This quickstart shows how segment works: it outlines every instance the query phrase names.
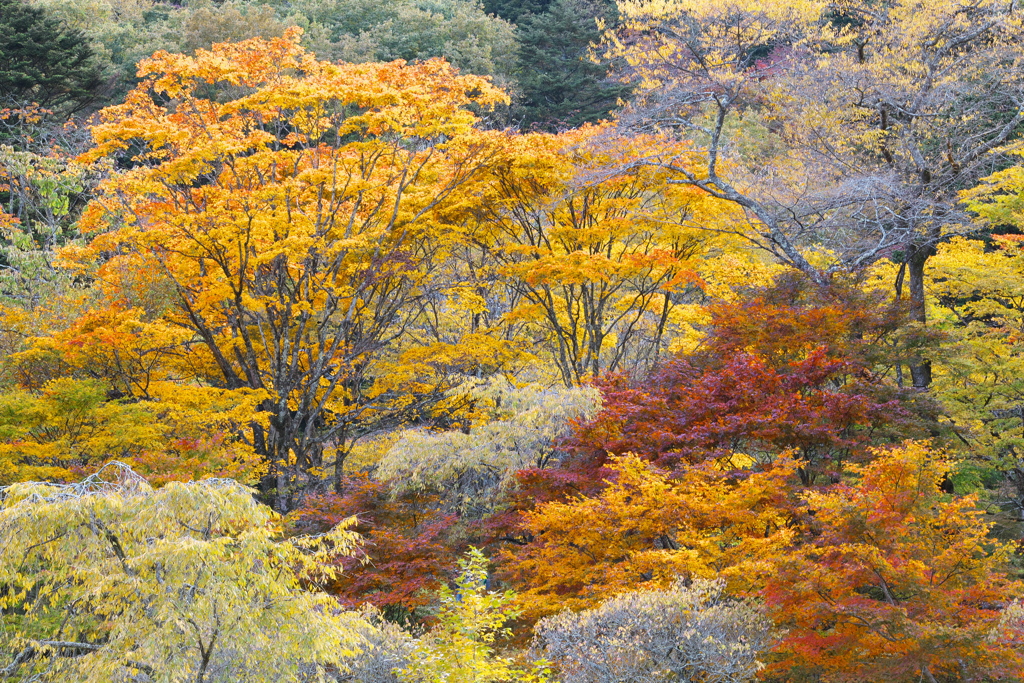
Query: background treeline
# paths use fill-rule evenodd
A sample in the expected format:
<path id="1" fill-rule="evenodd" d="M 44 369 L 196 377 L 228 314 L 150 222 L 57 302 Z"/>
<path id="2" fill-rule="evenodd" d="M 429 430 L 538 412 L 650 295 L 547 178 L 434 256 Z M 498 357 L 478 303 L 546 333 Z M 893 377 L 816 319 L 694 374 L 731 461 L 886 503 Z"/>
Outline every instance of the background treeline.
<path id="1" fill-rule="evenodd" d="M 0 1 L 0 232 L 0 678 L 21 681 L 276 681 L 618 683 L 637 681 L 951 682 L 1024 680 L 1021 538 L 1024 534 L 1024 164 L 1024 29 L 1016 5 L 987 0 L 888 2 L 697 0 L 499 5 L 346 2 L 180 5 Z"/>
<path id="2" fill-rule="evenodd" d="M 590 49 L 600 37 L 597 19 L 615 23 L 617 10 L 611 2 L 497 3 L 482 5 L 473 1 L 416 2 L 401 0 L 382 2 L 217 2 L 177 3 L 142 0 L 87 0 L 67 2 L 4 0 L 2 18 L 4 64 L 0 65 L 0 91 L 9 103 L 27 100 L 66 112 L 93 111 L 116 102 L 136 83 L 136 63 L 160 49 L 180 54 L 253 37 L 275 38 L 293 24 L 305 29 L 301 44 L 322 60 L 359 62 L 444 58 L 467 73 L 491 76 L 514 97 L 511 104 L 491 113 L 489 126 L 562 129 L 605 118 L 628 89 L 607 79 L 609 63 Z"/>

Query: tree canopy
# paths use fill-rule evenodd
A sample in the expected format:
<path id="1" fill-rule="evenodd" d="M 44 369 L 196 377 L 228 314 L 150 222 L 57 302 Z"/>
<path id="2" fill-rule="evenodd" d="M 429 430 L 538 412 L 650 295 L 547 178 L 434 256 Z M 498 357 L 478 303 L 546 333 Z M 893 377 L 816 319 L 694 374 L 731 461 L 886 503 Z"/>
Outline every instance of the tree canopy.
<path id="1" fill-rule="evenodd" d="M 664 681 L 795 683 L 976 683 L 1024 679 L 1024 463 L 1022 220 L 1024 120 L 1020 8 L 991 0 L 884 2 L 812 0 L 495 1 L 455 0 L 313 1 L 6 0 L 0 30 L 0 79 L 20 68 L 24 87 L 0 114 L 0 680 L 52 682 L 609 683 Z"/>

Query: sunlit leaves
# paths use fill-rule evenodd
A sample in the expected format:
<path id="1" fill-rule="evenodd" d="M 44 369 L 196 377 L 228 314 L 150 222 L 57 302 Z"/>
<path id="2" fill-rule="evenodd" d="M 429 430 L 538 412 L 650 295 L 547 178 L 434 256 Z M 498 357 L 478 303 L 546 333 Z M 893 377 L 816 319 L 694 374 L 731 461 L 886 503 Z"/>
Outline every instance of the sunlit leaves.
<path id="1" fill-rule="evenodd" d="M 321 63 L 296 45 L 301 32 L 294 28 L 282 38 L 218 45 L 193 57 L 159 52 L 139 67 L 144 79 L 123 105 L 108 108 L 93 131 L 97 144 L 90 158 L 130 155 L 132 167 L 110 178 L 86 212 L 81 225 L 95 235 L 86 249 L 66 250 L 66 261 L 97 274 L 114 298 L 136 287 L 124 274 L 151 268 L 171 291 L 159 322 L 192 335 L 181 362 L 202 380 L 224 388 L 266 391 L 264 419 L 253 419 L 250 443 L 276 470 L 305 475 L 324 465 L 325 450 L 333 451 L 336 482 L 351 442 L 366 433 L 365 422 L 409 419 L 444 394 L 449 373 L 422 363 L 390 373 L 388 366 L 402 366 L 401 349 L 414 346 L 421 313 L 445 291 L 432 277 L 457 237 L 443 208 L 460 203 L 459 191 L 477 176 L 501 136 L 477 131 L 469 104 L 486 107 L 506 99 L 484 78 L 460 75 L 444 61 L 358 65 Z M 396 391 L 392 378 L 405 375 L 404 388 Z"/>
<path id="2" fill-rule="evenodd" d="M 608 485 L 598 494 L 539 505 L 535 511 L 525 513 L 521 527 L 533 539 L 524 548 L 508 550 L 506 570 L 519 588 L 519 602 L 529 616 L 538 617 L 565 609 L 592 608 L 613 594 L 639 587 L 664 587 L 677 576 L 710 578 L 724 571 L 735 587 L 749 588 L 757 583 L 765 562 L 789 542 L 786 481 L 793 476 L 794 462 L 785 459 L 769 470 L 726 473 L 733 468 L 727 465 L 723 471 L 711 466 L 689 469 L 674 477 L 631 454 L 611 460 Z"/>

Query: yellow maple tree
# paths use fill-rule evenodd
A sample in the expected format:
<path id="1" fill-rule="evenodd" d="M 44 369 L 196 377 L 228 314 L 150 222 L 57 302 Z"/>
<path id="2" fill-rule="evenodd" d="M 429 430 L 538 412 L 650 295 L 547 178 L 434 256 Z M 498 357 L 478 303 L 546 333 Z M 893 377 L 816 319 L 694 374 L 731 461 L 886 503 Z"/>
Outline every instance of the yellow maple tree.
<path id="1" fill-rule="evenodd" d="M 415 334 L 428 307 L 447 295 L 430 278 L 459 234 L 444 209 L 460 204 L 460 191 L 471 184 L 492 157 L 503 135 L 479 131 L 469 105 L 487 107 L 506 98 L 484 78 L 460 75 L 444 61 L 355 65 L 320 62 L 297 45 L 302 31 L 293 28 L 283 38 L 217 45 L 192 57 L 159 52 L 139 66 L 142 81 L 123 104 L 105 109 L 93 131 L 97 146 L 85 158 L 116 158 L 126 167 L 103 183 L 80 223 L 91 236 L 88 246 L 64 249 L 63 262 L 96 276 L 112 302 L 158 301 L 150 315 L 191 335 L 183 350 L 192 379 L 208 386 L 266 392 L 246 438 L 276 473 L 280 508 L 291 476 L 318 473 L 333 458 L 337 482 L 350 444 L 378 423 L 413 418 L 445 394 L 444 378 L 494 358 L 494 347 L 483 344 L 440 369 L 417 358 L 398 372 L 404 349 L 424 344 Z M 154 286 L 167 294 L 163 298 L 146 295 Z"/>
<path id="2" fill-rule="evenodd" d="M 668 148 L 684 158 L 691 147 L 662 136 L 620 136 L 605 127 L 591 127 L 559 134 L 529 134 L 510 139 L 503 162 L 494 166 L 492 183 L 474 213 L 472 236 L 482 254 L 479 280 L 489 275 L 506 299 L 485 309 L 496 326 L 542 342 L 545 357 L 568 387 L 607 373 L 627 369 L 639 371 L 654 364 L 676 337 L 692 332 L 696 302 L 703 301 L 704 276 L 713 274 L 719 262 L 702 259 L 720 254 L 724 243 L 709 232 L 732 207 L 698 190 L 671 183 L 672 174 L 641 162 L 650 155 L 667 153 Z"/>

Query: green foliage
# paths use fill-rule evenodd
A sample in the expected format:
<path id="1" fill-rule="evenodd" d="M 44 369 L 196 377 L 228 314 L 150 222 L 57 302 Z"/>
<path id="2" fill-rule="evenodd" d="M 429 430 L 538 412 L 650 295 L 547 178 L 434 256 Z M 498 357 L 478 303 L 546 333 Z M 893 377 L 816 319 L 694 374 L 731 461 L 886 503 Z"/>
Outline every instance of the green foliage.
<path id="1" fill-rule="evenodd" d="M 294 17 L 279 17 L 272 7 L 255 3 L 237 2 L 227 2 L 215 4 L 211 2 L 190 3 L 180 12 L 173 16 L 169 23 L 179 30 L 172 32 L 172 44 L 167 47 L 176 52 L 191 53 L 199 49 L 209 49 L 214 43 L 235 42 L 255 37 L 273 38 L 282 36 L 287 28 L 295 23 Z"/>
<path id="2" fill-rule="evenodd" d="M 48 121 L 32 124 L 36 111 L 28 107 L 10 116 L 7 138 L 14 145 L 0 144 L 0 301 L 29 311 L 71 287 L 71 278 L 53 265 L 53 250 L 68 243 L 78 235 L 74 223 L 88 193 L 102 174 L 104 167 L 79 163 L 68 154 L 80 143 L 78 132 L 55 141 L 48 135 L 54 124 Z M 71 151 L 60 147 L 60 143 L 70 143 Z M 46 142 L 55 146 L 40 152 Z"/>
<path id="3" fill-rule="evenodd" d="M 0 0 L 0 96 L 16 103 L 35 102 L 42 106 L 60 108 L 66 112 L 77 111 L 88 105 L 94 99 L 101 84 L 98 69 L 86 40 L 81 32 L 67 28 L 56 18 L 22 0 Z"/>
<path id="4" fill-rule="evenodd" d="M 171 5 L 165 10 L 153 0 L 29 0 L 32 5 L 59 19 L 63 24 L 83 35 L 102 70 L 101 77 L 108 85 L 105 93 L 107 102 L 120 100 L 134 79 L 135 64 L 160 46 L 155 27 L 171 13 Z"/>
<path id="5" fill-rule="evenodd" d="M 531 14 L 538 15 L 544 13 L 551 4 L 551 0 L 484 0 L 483 5 L 484 9 L 487 13 L 496 15 L 507 21 L 518 24 L 522 18 Z"/>
<path id="6" fill-rule="evenodd" d="M 307 42 L 319 58 L 332 61 L 339 60 L 353 62 L 404 60 L 423 60 L 434 57 L 443 57 L 466 73 L 495 76 L 507 82 L 514 64 L 516 44 L 512 26 L 504 20 L 488 15 L 476 0 L 297 0 L 285 3 L 280 0 L 270 0 L 280 15 L 286 12 L 305 18 L 309 23 Z"/>

